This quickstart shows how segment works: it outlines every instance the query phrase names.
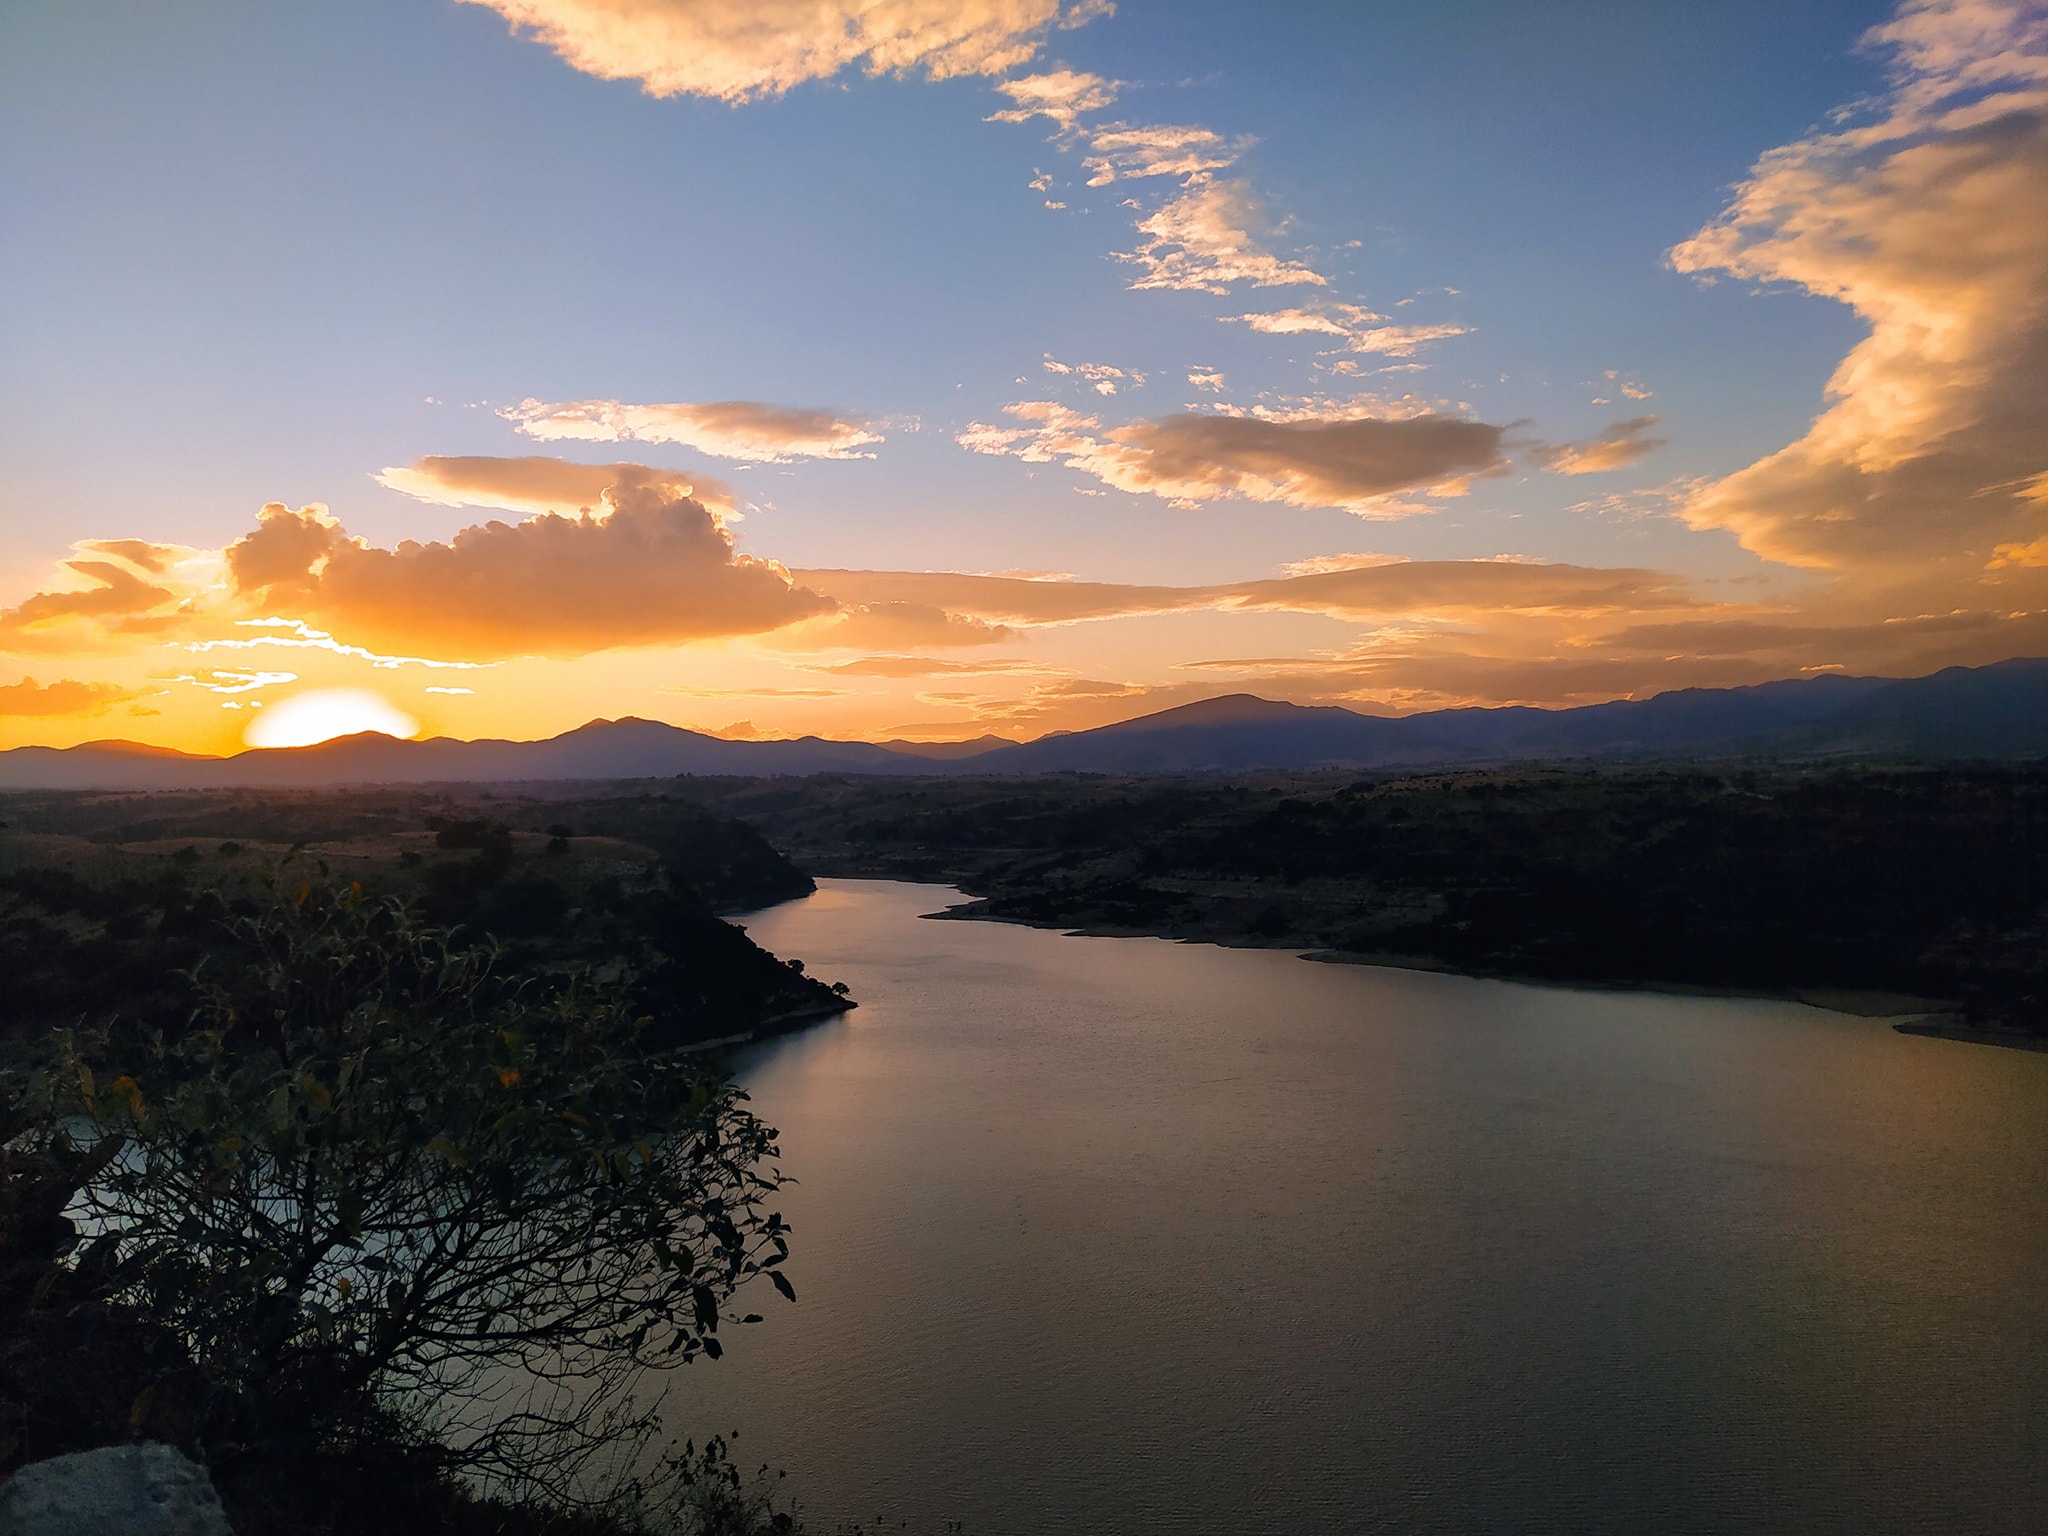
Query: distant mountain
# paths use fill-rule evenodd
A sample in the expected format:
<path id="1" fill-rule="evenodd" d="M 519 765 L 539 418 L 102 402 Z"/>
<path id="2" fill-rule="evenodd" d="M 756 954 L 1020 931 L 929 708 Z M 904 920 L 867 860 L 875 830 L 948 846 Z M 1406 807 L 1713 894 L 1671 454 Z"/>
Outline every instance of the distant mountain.
<path id="1" fill-rule="evenodd" d="M 67 749 L 24 747 L 0 754 L 0 788 L 145 789 L 276 787 L 417 782 L 500 782 L 671 777 L 680 774 L 750 776 L 932 772 L 933 765 L 922 758 L 871 743 L 826 741 L 813 736 L 791 741 L 734 741 L 631 717 L 615 721 L 595 721 L 551 739 L 531 742 L 437 738 L 408 742 L 370 731 L 301 748 L 253 749 L 227 757 L 199 757 L 102 741 Z"/>
<path id="2" fill-rule="evenodd" d="M 1334 707 L 1303 707 L 1236 694 L 1088 731 L 1046 738 L 976 757 L 968 771 L 982 774 L 1084 771 L 1127 773 L 1226 772 L 1319 768 L 1383 769 L 1554 760 L 1624 761 L 1705 756 L 1818 757 L 1895 757 L 1925 760 L 2014 759 L 2048 756 L 2048 660 L 2021 659 L 1902 681 L 1827 675 L 1738 688 L 1673 690 L 1650 698 L 1555 710 L 1525 707 L 1455 709 L 1382 719 Z"/>
<path id="3" fill-rule="evenodd" d="M 1863 756 L 1899 756 L 1939 760 L 2048 757 L 2048 659 L 2015 659 L 1978 668 L 1949 668 L 1926 677 L 1889 683 L 1816 725 L 1799 744 L 1805 752 Z"/>
<path id="4" fill-rule="evenodd" d="M 950 761 L 968 759 L 1018 744 L 1008 738 L 986 734 L 973 740 L 958 742 L 915 742 L 893 739 L 880 745 L 891 751 L 925 759 Z"/>
<path id="5" fill-rule="evenodd" d="M 1376 717 L 1337 707 L 1295 705 L 1237 693 L 1090 730 L 1057 735 L 983 754 L 965 767 L 971 773 L 1036 773 L 1073 771 L 1150 774 L 1238 772 L 1269 768 L 1347 767 L 1443 761 L 1461 754 L 1409 727 L 1409 720 Z"/>
<path id="6" fill-rule="evenodd" d="M 158 789 L 660 778 L 681 774 L 744 776 L 847 774 L 1225 773 L 1273 770 L 1414 768 L 1548 760 L 1613 761 L 1710 756 L 1905 758 L 1931 760 L 2048 758 L 2048 660 L 2020 659 L 1904 680 L 1823 676 L 1740 688 L 1675 690 L 1647 699 L 1556 710 L 1523 707 L 1445 710 L 1389 719 L 1331 706 L 1300 706 L 1238 693 L 1097 728 L 1015 744 L 993 737 L 951 744 L 728 740 L 642 719 L 598 721 L 544 741 L 403 741 L 370 732 L 296 749 L 249 750 L 229 757 L 205 757 L 118 741 L 0 752 L 0 789 Z"/>

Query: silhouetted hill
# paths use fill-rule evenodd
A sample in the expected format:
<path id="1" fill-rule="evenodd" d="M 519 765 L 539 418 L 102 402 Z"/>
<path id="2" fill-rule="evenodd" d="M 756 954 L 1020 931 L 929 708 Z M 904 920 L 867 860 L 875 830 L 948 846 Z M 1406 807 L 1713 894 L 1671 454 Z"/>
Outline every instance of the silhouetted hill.
<path id="1" fill-rule="evenodd" d="M 1332 706 L 1302 706 L 1240 694 L 1196 703 L 1096 729 L 1053 736 L 994 751 L 972 760 L 968 772 L 1005 774 L 1077 771 L 1135 774 L 1240 772 L 1276 767 L 1305 768 L 1426 763 L 1458 759 L 1462 752 L 1417 730 L 1410 723 L 1431 718 L 1387 719 Z"/>
<path id="2" fill-rule="evenodd" d="M 1978 668 L 1950 668 L 1926 677 L 1889 683 L 1818 725 L 1800 744 L 1810 752 L 1863 756 L 1894 756 L 1932 760 L 2005 759 L 2048 757 L 2048 659 L 2016 659 Z"/>
<path id="3" fill-rule="evenodd" d="M 137 748 L 128 743 L 93 743 L 68 749 L 26 747 L 0 754 L 0 788 L 173 789 L 237 787 L 302 788 L 322 785 L 651 778 L 688 774 L 767 776 L 787 774 L 929 772 L 927 759 L 871 743 L 826 741 L 813 736 L 791 741 L 732 741 L 630 716 L 616 721 L 595 721 L 551 739 L 531 742 L 437 738 L 408 742 L 370 731 L 302 748 L 254 749 L 219 759 Z"/>
<path id="4" fill-rule="evenodd" d="M 1622 761 L 1709 756 L 1897 758 L 1931 761 L 2012 760 L 2048 756 L 2048 660 L 2018 659 L 1906 680 L 1821 676 L 1739 688 L 1675 690 L 1646 699 L 1555 710 L 1526 707 L 1444 710 L 1389 719 L 1334 706 L 1300 706 L 1237 693 L 1093 729 L 1011 744 L 993 736 L 958 744 L 836 742 L 816 737 L 785 741 L 733 741 L 637 718 L 595 722 L 544 741 L 402 741 L 372 732 L 296 749 L 251 750 L 220 759 L 121 742 L 96 742 L 68 749 L 25 747 L 0 754 L 0 789 L 172 789 L 456 782 L 519 782 L 709 776 L 1028 774 L 1069 771 L 1144 774 L 1447 767 L 1542 761 Z"/>

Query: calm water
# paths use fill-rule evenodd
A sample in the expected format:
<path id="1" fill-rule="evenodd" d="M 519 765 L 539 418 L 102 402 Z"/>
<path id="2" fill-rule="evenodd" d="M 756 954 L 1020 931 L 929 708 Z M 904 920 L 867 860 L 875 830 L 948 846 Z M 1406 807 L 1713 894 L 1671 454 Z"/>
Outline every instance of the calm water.
<path id="1" fill-rule="evenodd" d="M 740 1428 L 742 1459 L 779 1464 L 811 1518 L 964 1523 L 969 1536 L 1059 1532 L 2023 1533 L 2048 1532 L 2048 1057 L 1897 1036 L 1888 1026 L 1788 1004 L 1576 992 L 1300 961 L 1287 955 L 917 919 L 954 893 L 884 882 L 830 882 L 818 896 L 746 920 L 761 943 L 853 988 L 857 1012 L 750 1058 L 742 1078 L 783 1139 L 799 1305 L 758 1298 L 769 1322 L 734 1334 L 725 1363 L 692 1365 L 679 1383 L 679 1429 Z"/>

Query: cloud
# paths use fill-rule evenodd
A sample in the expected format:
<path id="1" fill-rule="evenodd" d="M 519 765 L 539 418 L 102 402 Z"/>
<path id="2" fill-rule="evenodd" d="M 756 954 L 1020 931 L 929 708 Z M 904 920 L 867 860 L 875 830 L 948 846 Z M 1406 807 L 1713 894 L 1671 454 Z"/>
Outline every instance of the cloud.
<path id="1" fill-rule="evenodd" d="M 1225 387 L 1225 375 L 1221 370 L 1198 368 L 1189 370 L 1186 375 L 1187 381 L 1194 388 L 1211 393 L 1221 393 Z"/>
<path id="2" fill-rule="evenodd" d="M 2040 511 L 2019 489 L 2048 468 L 2048 10 L 2017 0 L 1912 0 L 1864 42 L 1890 54 L 1890 87 L 1836 126 L 1771 151 L 1758 162 L 1721 217 L 1669 253 L 1677 271 L 1788 284 L 1850 306 L 1870 329 L 1828 380 L 1826 407 L 1801 439 L 1698 493 L 1682 514 L 1693 527 L 1730 529 L 1747 548 L 1778 561 L 1835 572 L 1854 582 L 1898 581 L 1926 591 L 1939 584 L 1967 604 L 1967 587 L 2020 578 L 2019 568 L 1983 575 L 2003 546 L 2027 547 L 2041 534 Z"/>
<path id="3" fill-rule="evenodd" d="M 352 537 L 321 508 L 264 507 L 257 529 L 228 548 L 225 559 L 237 593 L 268 611 L 340 632 L 369 645 L 426 650 L 474 661 L 525 655 L 569 656 L 612 648 L 766 632 L 833 609 L 831 600 L 793 584 L 781 566 L 734 552 L 730 535 L 704 505 L 665 486 L 646 485 L 609 491 L 606 515 L 570 517 L 548 514 L 513 524 L 495 521 L 461 530 L 448 544 L 407 541 L 385 550 Z"/>
<path id="4" fill-rule="evenodd" d="M 331 633 L 314 628 L 303 621 L 272 617 L 233 620 L 236 628 L 258 631 L 252 635 L 213 638 L 184 642 L 181 648 L 192 653 L 207 653 L 218 650 L 286 649 L 322 651 L 339 657 L 366 661 L 377 670 L 393 670 L 411 665 L 433 670 L 477 670 L 492 667 L 499 663 L 445 660 L 418 656 L 386 654 L 338 641 Z M 426 689 L 430 692 L 466 693 L 472 690 L 457 688 Z"/>
<path id="5" fill-rule="evenodd" d="M 1387 317 L 1357 305 L 1334 303 L 1316 307 L 1294 307 L 1277 311 L 1222 317 L 1229 322 L 1243 323 L 1256 332 L 1280 335 L 1326 335 L 1340 339 L 1354 353 L 1409 357 L 1426 343 L 1470 334 L 1470 328 L 1458 324 L 1400 325 L 1386 323 Z"/>
<path id="6" fill-rule="evenodd" d="M 1133 251 L 1118 253 L 1118 259 L 1141 268 L 1132 289 L 1194 291 L 1223 296 L 1239 283 L 1256 287 L 1327 286 L 1327 279 L 1307 265 L 1281 258 L 1264 249 L 1252 226 L 1261 222 L 1256 203 L 1246 182 L 1198 178 L 1177 196 L 1137 222 L 1136 229 L 1144 238 Z"/>
<path id="7" fill-rule="evenodd" d="M 1141 614 L 1180 611 L 1208 605 L 1201 589 L 1161 586 L 1156 587 L 964 573 L 838 570 L 792 572 L 794 580 L 850 604 L 910 602 L 995 623 L 1030 625 L 1060 624 Z"/>
<path id="8" fill-rule="evenodd" d="M 1060 6 L 1057 0 L 749 0 L 742 5 L 726 0 L 466 0 L 496 10 L 518 31 L 529 32 L 574 68 L 601 79 L 636 81 L 651 96 L 698 95 L 733 104 L 777 96 L 804 82 L 827 79 L 856 64 L 871 75 L 922 73 L 934 79 L 999 73 L 1030 61 L 1051 29 L 1076 26 L 1114 10 L 1102 0 Z"/>
<path id="9" fill-rule="evenodd" d="M 1046 353 L 1043 364 L 1045 370 L 1054 374 L 1078 376 L 1088 382 L 1096 393 L 1108 396 L 1116 395 L 1120 386 L 1142 387 L 1146 379 L 1145 373 L 1098 363 L 1067 364 L 1056 360 Z"/>
<path id="10" fill-rule="evenodd" d="M 1115 101 L 1121 83 L 1092 74 L 1063 69 L 997 83 L 995 89 L 1016 103 L 1012 108 L 999 110 L 985 119 L 991 122 L 1022 123 L 1040 115 L 1051 120 L 1062 133 L 1072 133 L 1080 114 L 1104 109 Z"/>
<path id="11" fill-rule="evenodd" d="M 1146 126 L 1117 123 L 1097 127 L 1087 132 L 1088 153 L 1083 156 L 1083 166 L 1090 174 L 1086 184 L 1091 187 L 1107 186 L 1117 181 L 1162 176 L 1190 178 L 1232 166 L 1255 141 L 1247 137 L 1228 139 L 1214 131 L 1196 126 Z"/>
<path id="12" fill-rule="evenodd" d="M 128 538 L 124 539 L 87 539 L 73 547 L 82 552 L 104 555 L 120 561 L 152 575 L 163 575 L 178 557 L 191 553 L 179 546 L 160 545 L 144 540 Z"/>
<path id="13" fill-rule="evenodd" d="M 625 442 L 636 441 L 680 444 L 717 457 L 761 463 L 785 463 L 804 458 L 848 459 L 874 457 L 861 450 L 885 440 L 869 423 L 822 409 L 787 408 L 742 401 L 695 403 L 631 404 L 613 400 L 543 402 L 531 398 L 497 412 L 528 436 L 543 441 Z"/>
<path id="14" fill-rule="evenodd" d="M 734 497 L 730 488 L 706 476 L 656 469 L 633 463 L 586 465 L 538 455 L 522 457 L 424 457 L 405 467 L 388 467 L 371 477 L 383 486 L 426 502 L 447 506 L 486 506 L 528 514 L 556 511 L 588 511 L 602 508 L 607 491 L 651 486 L 696 499 L 715 510 L 729 507 Z"/>
<path id="15" fill-rule="evenodd" d="M 1681 578 L 1653 570 L 1485 560 L 1413 561 L 1367 556 L 1293 576 L 1204 586 L 1150 586 L 939 572 L 805 570 L 792 573 L 803 585 L 852 604 L 908 603 L 1004 625 L 1036 627 L 1184 612 L 1248 610 L 1319 614 L 1367 624 L 1418 619 L 1466 622 L 1489 614 L 1554 619 L 1691 611 L 1702 606 Z"/>
<path id="16" fill-rule="evenodd" d="M 1595 437 L 1583 443 L 1544 445 L 1536 451 L 1536 459 L 1546 470 L 1567 475 L 1607 472 L 1634 462 L 1663 445 L 1664 439 L 1649 434 L 1660 418 L 1655 415 L 1645 415 L 1612 424 Z"/>
<path id="17" fill-rule="evenodd" d="M 818 699 L 844 696 L 847 690 L 830 688 L 787 688 L 768 686 L 728 688 L 713 688 L 676 684 L 659 687 L 658 692 L 668 695 L 703 698 L 740 697 Z"/>
<path id="18" fill-rule="evenodd" d="M 70 558 L 59 563 L 63 587 L 35 593 L 15 607 L 0 610 L 0 651 L 18 653 L 63 650 L 117 636 L 137 636 L 160 631 L 175 623 L 176 614 L 164 612 L 180 601 L 181 591 L 143 576 L 124 557 L 115 559 Z M 129 540 L 88 540 L 75 547 L 90 552 L 115 553 L 123 546 L 134 545 L 145 551 L 151 575 L 159 574 L 163 566 L 162 547 Z"/>
<path id="19" fill-rule="evenodd" d="M 1370 552 L 1351 552 L 1311 557 L 1287 563 L 1282 569 L 1286 576 L 1318 575 L 1336 571 L 1370 568 L 1382 565 L 1403 563 L 1406 557 Z"/>
<path id="20" fill-rule="evenodd" d="M 971 423 L 956 439 L 973 452 L 1016 457 L 1031 463 L 1062 462 L 1121 490 L 1157 495 L 1184 507 L 1222 496 L 1298 506 L 1339 508 L 1364 516 L 1404 515 L 1414 508 L 1388 504 L 1391 493 L 1417 489 L 1439 495 L 1458 494 L 1473 476 L 1504 473 L 1503 427 L 1432 413 L 1405 416 L 1319 415 L 1309 420 L 1189 413 L 1135 422 L 1103 433 L 1100 422 L 1052 402 L 1020 402 L 1005 409 L 1022 427 Z"/>
<path id="21" fill-rule="evenodd" d="M 940 606 L 898 597 L 885 597 L 878 600 L 852 602 L 842 611 L 775 637 L 777 647 L 792 650 L 941 648 L 992 644 L 1015 638 L 1015 631 L 1002 623 L 950 611 Z"/>
<path id="22" fill-rule="evenodd" d="M 1042 664 L 1028 660 L 995 658 L 959 661 L 916 656 L 886 655 L 865 657 L 842 663 L 820 666 L 816 670 L 837 676 L 883 678 L 907 678 L 940 675 L 981 675 L 1042 672 L 1050 670 Z"/>
<path id="23" fill-rule="evenodd" d="M 100 714 L 115 704 L 139 697 L 136 692 L 113 684 L 83 682 L 67 679 L 40 686 L 33 678 L 25 678 L 19 682 L 0 687 L 0 717 L 33 717 Z"/>

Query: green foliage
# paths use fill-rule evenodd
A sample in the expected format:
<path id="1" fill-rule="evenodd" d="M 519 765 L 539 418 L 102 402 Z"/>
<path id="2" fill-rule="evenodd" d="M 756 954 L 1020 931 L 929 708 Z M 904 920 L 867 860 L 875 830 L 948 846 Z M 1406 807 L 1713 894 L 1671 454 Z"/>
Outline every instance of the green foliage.
<path id="1" fill-rule="evenodd" d="M 687 1057 L 650 1050 L 621 990 L 577 982 L 541 993 L 498 978 L 491 948 L 460 948 L 393 902 L 300 884 L 236 929 L 256 960 L 223 985 L 201 984 L 199 1010 L 182 1034 L 70 1036 L 38 1085 L 38 1104 L 100 1168 L 73 1207 L 88 1241 L 81 1259 L 111 1275 L 114 1298 L 158 1319 L 184 1342 L 211 1392 L 202 1435 L 214 1464 L 403 1448 L 411 1459 L 474 1474 L 501 1492 L 563 1504 L 589 1496 L 592 1475 L 627 1464 L 653 1427 L 654 1406 L 630 1390 L 641 1372 L 716 1354 L 735 1290 L 763 1272 L 785 1293 L 786 1226 L 766 1205 L 779 1185 L 773 1132 L 745 1109 L 744 1096 Z"/>

